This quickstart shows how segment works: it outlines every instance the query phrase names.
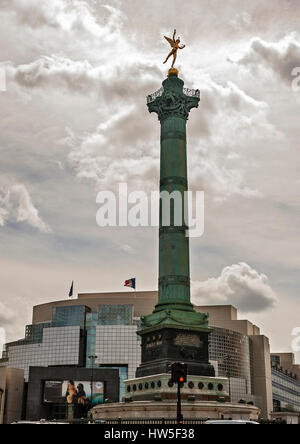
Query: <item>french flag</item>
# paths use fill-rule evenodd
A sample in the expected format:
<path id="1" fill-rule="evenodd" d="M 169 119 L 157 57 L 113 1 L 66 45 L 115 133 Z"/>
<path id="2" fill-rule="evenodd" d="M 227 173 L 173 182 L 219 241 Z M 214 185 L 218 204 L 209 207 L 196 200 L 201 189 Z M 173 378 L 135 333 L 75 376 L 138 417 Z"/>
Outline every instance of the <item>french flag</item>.
<path id="1" fill-rule="evenodd" d="M 136 289 L 136 278 L 132 278 L 128 280 L 126 280 L 124 285 L 125 287 L 129 287 L 135 289 Z"/>

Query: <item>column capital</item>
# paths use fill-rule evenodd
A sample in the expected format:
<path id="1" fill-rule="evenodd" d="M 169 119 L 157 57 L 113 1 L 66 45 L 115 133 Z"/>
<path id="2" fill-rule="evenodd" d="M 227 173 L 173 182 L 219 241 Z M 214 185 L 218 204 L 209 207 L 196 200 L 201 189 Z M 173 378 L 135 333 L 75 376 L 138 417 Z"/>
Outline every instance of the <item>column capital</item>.
<path id="1" fill-rule="evenodd" d="M 189 113 L 192 108 L 197 108 L 200 98 L 200 91 L 186 88 L 183 88 L 184 82 L 175 75 L 169 75 L 168 79 L 165 80 L 161 89 L 147 97 L 147 104 L 149 113 L 156 112 L 160 121 L 170 117 L 177 117 L 185 119 L 183 120 L 188 120 Z"/>

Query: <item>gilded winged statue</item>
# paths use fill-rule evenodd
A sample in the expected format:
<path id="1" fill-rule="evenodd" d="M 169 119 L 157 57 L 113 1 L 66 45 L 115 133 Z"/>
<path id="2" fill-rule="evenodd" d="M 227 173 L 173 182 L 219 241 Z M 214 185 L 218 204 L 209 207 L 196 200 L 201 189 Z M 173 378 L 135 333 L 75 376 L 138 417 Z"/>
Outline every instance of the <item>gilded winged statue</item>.
<path id="1" fill-rule="evenodd" d="M 179 37 L 175 40 L 176 33 L 176 29 L 174 29 L 173 38 L 174 39 L 164 36 L 167 41 L 168 41 L 172 48 L 171 52 L 168 55 L 166 59 L 163 63 L 166 63 L 171 56 L 173 55 L 173 61 L 171 67 L 174 68 L 174 65 L 177 57 L 177 53 L 178 49 L 182 49 L 185 48 L 185 45 L 181 45 L 180 47 L 180 37 Z"/>

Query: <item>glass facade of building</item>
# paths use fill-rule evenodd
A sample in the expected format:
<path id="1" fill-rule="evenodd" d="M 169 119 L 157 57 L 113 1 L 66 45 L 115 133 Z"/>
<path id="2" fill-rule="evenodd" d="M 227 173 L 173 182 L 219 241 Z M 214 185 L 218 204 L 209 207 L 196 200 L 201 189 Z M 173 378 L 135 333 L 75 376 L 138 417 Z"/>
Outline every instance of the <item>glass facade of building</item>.
<path id="1" fill-rule="evenodd" d="M 24 369 L 27 381 L 30 366 L 69 366 L 113 368 L 118 368 L 120 377 L 120 399 L 124 396 L 124 380 L 134 378 L 136 369 L 141 364 L 141 353 L 140 338 L 136 333 L 139 327 L 140 319 L 134 317 L 134 306 L 129 304 L 102 304 L 92 310 L 84 305 L 54 306 L 52 321 L 27 326 L 23 340 L 12 343 L 6 345 L 0 365 Z M 246 335 L 226 329 L 214 327 L 209 337 L 209 357 L 216 370 L 216 376 L 228 377 L 230 381 L 230 391 L 232 401 L 237 402 L 241 400 L 248 402 L 252 401 L 256 406 L 261 406 L 261 398 L 253 396 L 253 362 L 251 338 Z M 274 409 L 293 407 L 300 410 L 300 383 L 288 375 L 280 372 L 276 366 L 279 362 L 273 362 L 272 376 L 273 380 Z"/>
<path id="2" fill-rule="evenodd" d="M 249 388 L 249 392 L 251 392 L 251 354 L 249 337 L 240 333 L 220 328 L 214 327 L 212 332 L 209 337 L 209 355 L 211 360 L 218 362 L 218 367 L 219 375 L 245 379 Z"/>
<path id="3" fill-rule="evenodd" d="M 73 326 L 71 327 L 49 327 L 44 329 L 42 341 L 35 343 L 27 343 L 23 341 L 19 344 L 15 343 L 7 345 L 6 353 L 8 360 L 7 365 L 8 367 L 25 369 L 25 380 L 28 380 L 30 366 L 60 366 L 64 365 L 71 366 L 76 366 L 80 365 L 80 349 L 81 331 L 79 326 Z"/>
<path id="4" fill-rule="evenodd" d="M 249 337 L 238 332 L 233 331 L 221 328 L 214 327 L 212 332 L 209 337 L 209 356 L 211 361 L 217 369 L 217 375 L 230 378 L 230 394 L 233 402 L 238 402 L 242 400 L 255 403 L 255 405 L 261 406 L 261 399 L 252 395 L 252 360 L 251 343 Z"/>
<path id="5" fill-rule="evenodd" d="M 95 313 L 83 305 L 73 306 L 58 306 L 53 309 L 53 317 L 52 322 L 27 326 L 25 340 L 8 346 L 7 356 L 9 360 L 9 365 L 25 369 L 25 375 L 27 379 L 29 366 L 70 365 L 81 365 L 88 368 L 95 367 L 111 367 L 119 369 L 121 384 L 120 388 L 121 398 L 124 394 L 124 380 L 134 378 L 136 369 L 140 365 L 141 357 L 140 337 L 136 334 L 140 320 L 133 317 L 133 305 L 123 304 L 125 305 L 100 305 Z M 215 367 L 217 375 L 230 378 L 231 397 L 233 401 L 246 400 L 247 402 L 252 400 L 251 395 L 251 350 L 249 337 L 236 332 L 219 328 L 214 328 L 209 338 L 209 356 Z M 84 351 L 83 359 L 79 356 Z"/>
<path id="6" fill-rule="evenodd" d="M 96 327 L 98 324 L 98 313 L 87 313 L 86 318 L 86 353 L 85 357 L 86 367 L 90 368 L 95 364 L 93 358 L 90 358 L 90 356 L 95 356 L 95 347 L 96 331 Z"/>
<path id="7" fill-rule="evenodd" d="M 88 307 L 82 306 L 58 306 L 53 309 L 52 325 L 55 327 L 79 326 L 83 329 L 85 328 L 86 313 L 90 311 Z"/>
<path id="8" fill-rule="evenodd" d="M 273 401 L 274 411 L 295 411 L 300 412 L 300 382 L 281 371 L 280 371 L 272 367 L 272 381 Z"/>
<path id="9" fill-rule="evenodd" d="M 136 325 L 128 326 L 119 325 L 117 326 L 96 326 L 96 343 L 95 352 L 98 357 L 96 360 L 96 364 L 116 364 L 121 366 L 128 365 L 128 377 L 131 378 L 135 377 L 135 371 L 141 360 L 141 354 L 140 339 L 136 333 L 137 329 Z"/>
<path id="10" fill-rule="evenodd" d="M 141 361 L 141 355 L 140 338 L 136 333 L 139 323 L 139 319 L 133 317 L 133 306 L 128 304 L 116 305 L 104 305 L 99 305 L 97 312 L 93 312 L 87 307 L 83 305 L 73 306 L 54 306 L 52 322 L 27 326 L 25 340 L 20 343 L 10 344 L 6 355 L 10 361 L 8 365 L 25 369 L 26 379 L 29 366 L 70 365 L 82 365 L 88 368 L 94 367 L 119 367 L 121 383 L 121 397 L 124 390 L 123 380 L 135 377 L 135 372 Z M 251 395 L 251 387 L 250 344 L 247 336 L 229 330 L 214 328 L 209 340 L 209 350 L 210 360 L 214 362 L 218 375 L 231 378 L 231 393 L 234 400 L 246 399 L 246 395 Z M 84 340 L 84 359 L 81 360 L 80 355 L 83 349 Z M 89 356 L 96 356 L 95 360 Z"/>
<path id="11" fill-rule="evenodd" d="M 26 342 L 37 343 L 41 343 L 43 339 L 43 332 L 45 328 L 47 328 L 51 327 L 51 323 L 41 323 L 43 324 L 28 325 L 26 326 L 25 335 L 25 340 Z"/>
<path id="12" fill-rule="evenodd" d="M 98 325 L 132 325 L 133 319 L 133 305 L 100 305 L 98 309 Z"/>
<path id="13" fill-rule="evenodd" d="M 125 375 L 125 370 L 120 371 L 120 378 L 124 380 L 125 376 L 130 379 L 135 377 L 135 372 L 141 361 L 141 353 L 140 338 L 136 333 L 137 329 L 137 325 L 98 325 L 96 328 L 96 336 L 95 353 L 97 356 L 95 363 L 97 365 L 105 366 L 110 364 L 127 370 Z M 125 386 L 121 380 L 120 389 L 120 398 L 124 395 Z"/>
<path id="14" fill-rule="evenodd" d="M 133 317 L 133 305 L 123 304 L 125 305 L 100 305 L 97 311 L 93 312 L 87 307 L 83 305 L 73 306 L 58 306 L 53 309 L 51 322 L 31 325 L 26 326 L 25 339 L 6 345 L 1 365 L 18 368 L 23 368 L 25 372 L 25 380 L 28 380 L 29 366 L 82 366 L 88 368 L 95 367 L 118 368 L 120 377 L 120 399 L 124 394 L 124 380 L 135 376 L 135 371 L 141 360 L 140 340 L 136 333 L 140 320 Z M 96 359 L 90 358 L 97 355 Z"/>

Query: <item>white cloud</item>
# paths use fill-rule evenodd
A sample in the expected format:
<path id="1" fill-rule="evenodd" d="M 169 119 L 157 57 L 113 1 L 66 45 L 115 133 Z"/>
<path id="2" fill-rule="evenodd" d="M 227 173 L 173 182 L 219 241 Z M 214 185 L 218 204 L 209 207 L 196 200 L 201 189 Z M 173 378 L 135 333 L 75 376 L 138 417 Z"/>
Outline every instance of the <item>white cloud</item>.
<path id="1" fill-rule="evenodd" d="M 150 92 L 159 86 L 161 78 L 161 71 L 152 64 L 141 61 L 139 53 L 134 53 L 119 67 L 116 58 L 104 64 L 92 64 L 86 60 L 76 61 L 60 56 L 43 56 L 33 62 L 17 66 L 8 67 L 8 77 L 22 87 L 33 90 L 51 87 L 57 90 L 75 92 L 85 95 L 97 95 L 101 104 L 99 111 L 99 119 L 100 123 L 96 129 L 85 134 L 68 135 L 65 140 L 71 148 L 69 159 L 79 178 L 93 180 L 98 188 L 111 188 L 116 182 L 127 181 L 138 186 L 142 183 L 149 189 L 157 183 L 159 155 L 153 135 L 155 124 L 151 118 L 145 119 L 146 107 L 141 101 L 146 93 Z M 247 150 L 252 145 L 280 139 L 282 135 L 268 119 L 269 107 L 264 101 L 255 99 L 232 82 L 220 84 L 207 75 L 197 80 L 201 85 L 201 111 L 197 111 L 198 117 L 189 124 L 189 135 L 193 145 L 193 151 L 190 155 L 194 167 L 190 174 L 192 187 L 210 192 L 216 201 L 223 201 L 234 196 L 251 197 L 261 197 L 262 191 L 247 184 L 245 173 L 248 167 Z M 135 170 L 144 179 L 139 182 Z"/>
<path id="2" fill-rule="evenodd" d="M 130 245 L 126 244 L 119 244 L 120 249 L 126 253 L 127 253 L 131 254 L 135 252 L 134 247 L 133 249 Z"/>
<path id="3" fill-rule="evenodd" d="M 222 165 L 221 159 L 219 159 L 213 155 L 208 155 L 206 158 L 201 160 L 195 168 L 194 171 L 191 175 L 193 182 L 193 188 L 199 188 L 199 184 L 203 184 L 203 188 L 210 192 L 211 194 L 217 202 L 222 202 L 234 196 L 241 196 L 246 198 L 261 197 L 260 191 L 251 188 L 245 184 L 244 174 L 243 170 L 238 167 L 230 166 L 228 162 Z"/>
<path id="4" fill-rule="evenodd" d="M 22 24 L 30 27 L 33 29 L 38 29 L 45 26 L 63 31 L 75 31 L 80 33 L 84 32 L 87 35 L 91 35 L 99 39 L 106 38 L 111 38 L 112 34 L 121 27 L 124 17 L 119 10 L 109 5 L 101 5 L 102 10 L 105 15 L 105 27 L 98 23 L 92 7 L 86 0 L 51 0 L 51 3 L 47 0 L 4 0 L 2 7 L 14 14 L 17 20 Z"/>
<path id="5" fill-rule="evenodd" d="M 267 276 L 256 271 L 247 264 L 243 263 L 234 264 L 223 269 L 221 275 L 216 278 L 211 278 L 204 282 L 194 281 L 192 284 L 192 302 L 198 305 L 217 304 L 230 304 L 237 307 L 240 311 L 247 312 L 259 312 L 272 307 L 276 304 L 277 298 L 269 283 Z"/>
<path id="6" fill-rule="evenodd" d="M 8 60 L 15 60 L 26 61 L 39 56 L 55 54 L 73 58 L 77 60 L 87 58 L 103 62 L 109 57 L 112 61 L 115 57 L 121 57 L 125 53 L 130 54 L 127 43 L 122 36 L 122 32 L 126 18 L 120 9 L 100 0 L 96 2 L 89 0 L 1 0 L 0 12 L 1 16 L 1 28 L 0 33 L 12 46 L 3 45 L 5 54 L 1 57 Z"/>
<path id="7" fill-rule="evenodd" d="M 93 64 L 86 60 L 77 61 L 69 58 L 55 55 L 49 56 L 42 56 L 31 62 L 15 66 L 13 63 L 6 63 L 7 81 L 15 83 L 22 87 L 32 90 L 36 89 L 57 88 L 61 91 L 67 90 L 68 93 L 77 92 L 83 95 L 91 93 L 98 93 L 98 101 L 104 100 L 106 103 L 113 102 L 118 102 L 118 108 L 126 102 L 137 102 L 140 97 L 144 98 L 147 92 L 147 88 L 154 88 L 154 82 L 161 80 L 161 72 L 153 63 L 149 64 L 140 61 L 136 55 L 129 59 L 120 67 L 117 59 L 109 61 L 105 64 Z"/>
<path id="8" fill-rule="evenodd" d="M 8 212 L 6 208 L 8 203 L 8 195 L 5 191 L 0 189 L 0 227 L 3 227 L 7 218 L 8 214 Z"/>
<path id="9" fill-rule="evenodd" d="M 19 204 L 17 211 L 17 222 L 26 222 L 30 225 L 36 228 L 42 232 L 49 233 L 51 230 L 49 226 L 43 221 L 39 215 L 39 211 L 35 207 L 32 202 L 30 195 L 25 186 L 21 184 L 16 184 L 11 189 L 11 193 L 15 195 L 18 198 Z"/>
<path id="10" fill-rule="evenodd" d="M 106 100 L 110 100 L 105 119 L 93 133 L 77 137 L 70 130 L 65 140 L 71 148 L 69 158 L 79 177 L 93 179 L 99 187 L 111 188 L 115 183 L 127 181 L 138 185 L 138 179 L 135 172 L 139 171 L 140 182 L 145 187 L 156 186 L 158 174 L 158 160 L 159 152 L 152 134 L 156 124 L 153 120 L 144 118 L 146 110 L 143 103 L 144 113 L 141 112 L 141 98 L 140 91 L 151 91 L 149 84 L 155 80 L 157 72 L 153 70 L 148 73 L 148 78 L 143 76 L 142 67 L 134 89 L 127 79 L 131 77 L 137 79 L 132 73 L 137 68 L 133 65 L 119 73 L 118 81 L 112 80 L 109 85 L 104 86 L 101 92 Z M 254 99 L 231 82 L 223 86 L 208 78 L 202 84 L 202 117 L 194 120 L 189 132 L 194 148 L 191 156 L 194 167 L 191 172 L 191 181 L 193 188 L 199 189 L 199 183 L 212 193 L 217 200 L 223 200 L 235 195 L 247 197 L 259 197 L 261 193 L 245 184 L 243 168 L 238 162 L 245 149 L 245 141 L 251 140 L 256 142 L 281 136 L 268 120 L 267 115 L 268 107 L 266 103 Z M 124 91 L 126 102 L 119 105 L 121 99 Z M 118 88 L 113 92 L 114 84 Z"/>
<path id="11" fill-rule="evenodd" d="M 292 32 L 276 42 L 269 42 L 259 38 L 254 38 L 250 43 L 249 47 L 245 49 L 242 55 L 237 60 L 239 64 L 253 67 L 256 71 L 262 65 L 271 70 L 276 75 L 280 77 L 282 81 L 290 86 L 292 81 L 292 70 L 300 65 L 300 41 L 295 32 Z"/>
<path id="12" fill-rule="evenodd" d="M 88 61 L 73 61 L 69 59 L 57 56 L 44 56 L 31 63 L 17 66 L 19 67 L 8 66 L 7 69 L 9 78 L 21 85 L 30 88 L 50 86 L 55 87 L 65 87 L 74 91 L 87 92 L 91 87 L 95 89 L 97 77 L 99 80 L 99 70 L 95 70 Z"/>
<path id="13" fill-rule="evenodd" d="M 23 184 L 14 184 L 5 191 L 3 189 L 0 196 L 0 226 L 3 227 L 8 220 L 14 220 L 18 222 L 24 222 L 44 233 L 50 233 L 51 229 L 41 218 L 38 210 L 34 205 L 27 189 Z"/>
<path id="14" fill-rule="evenodd" d="M 239 32 L 243 30 L 248 27 L 251 23 L 252 19 L 250 14 L 247 12 L 238 12 L 240 13 L 236 13 L 233 18 L 229 21 L 229 24 L 233 27 L 235 31 Z"/>
<path id="15" fill-rule="evenodd" d="M 0 208 L 0 227 L 3 227 L 5 223 L 5 220 L 7 216 L 7 212 L 4 208 Z"/>
<path id="16" fill-rule="evenodd" d="M 260 189 L 252 188 L 246 181 L 245 173 L 249 168 L 249 155 L 253 156 L 250 164 L 254 164 L 253 149 L 267 141 L 281 140 L 282 136 L 269 120 L 269 105 L 263 101 L 255 99 L 232 82 L 228 82 L 223 85 L 213 80 L 208 76 L 201 80 L 202 85 L 201 92 L 200 113 L 199 119 L 195 119 L 192 114 L 192 124 L 189 130 L 189 136 L 192 140 L 193 149 L 190 154 L 193 167 L 190 174 L 192 187 L 198 189 L 200 185 L 205 191 L 210 193 L 216 201 L 223 201 L 235 196 L 240 196 L 248 198 L 261 197 L 262 193 Z"/>
<path id="17" fill-rule="evenodd" d="M 131 138 L 133 135 L 135 125 L 139 123 L 138 109 L 134 106 L 126 108 L 120 112 L 115 114 L 105 122 L 99 125 L 95 132 L 82 137 L 82 139 L 68 136 L 68 142 L 71 147 L 69 158 L 71 164 L 75 169 L 79 178 L 93 180 L 97 189 L 113 189 L 118 183 L 125 182 L 137 189 L 152 189 L 155 180 L 158 176 L 158 164 L 159 152 L 152 149 L 152 142 L 144 139 L 143 135 L 137 131 L 135 134 L 136 139 L 135 143 L 131 144 Z M 144 125 L 144 133 L 148 132 L 148 125 Z M 131 130 L 128 134 L 128 129 L 131 124 Z"/>

